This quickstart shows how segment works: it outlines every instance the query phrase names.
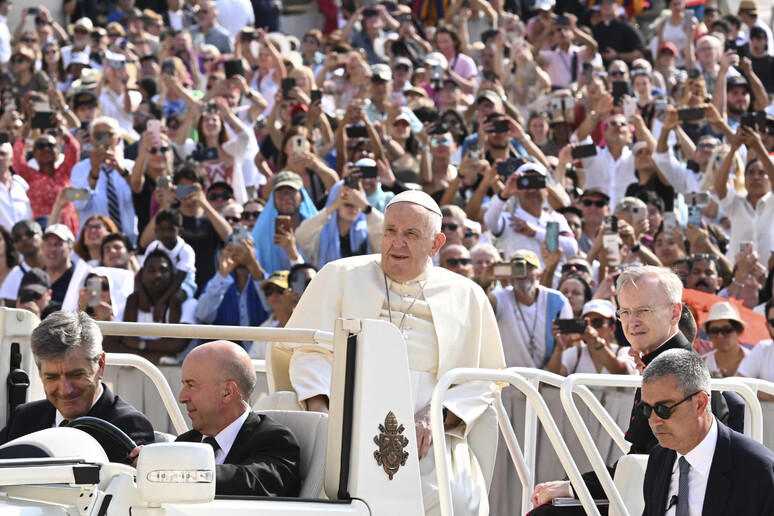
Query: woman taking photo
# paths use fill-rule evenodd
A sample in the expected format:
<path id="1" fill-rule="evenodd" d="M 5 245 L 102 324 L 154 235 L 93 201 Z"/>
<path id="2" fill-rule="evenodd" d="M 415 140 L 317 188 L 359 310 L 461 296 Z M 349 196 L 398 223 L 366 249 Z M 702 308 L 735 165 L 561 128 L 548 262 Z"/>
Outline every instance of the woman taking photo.
<path id="1" fill-rule="evenodd" d="M 50 79 L 56 82 L 57 89 L 64 92 L 68 91 L 70 84 L 67 75 L 62 54 L 58 43 L 54 41 L 43 44 L 42 51 L 42 64 L 41 69 Z"/>
<path id="2" fill-rule="evenodd" d="M 451 163 L 451 159 L 456 147 L 453 139 L 446 124 L 440 123 L 428 128 L 424 128 L 418 135 L 420 140 L 424 140 L 424 144 L 421 148 L 420 179 L 423 190 L 434 198 L 439 203 L 448 186 L 457 174 L 457 170 Z"/>
<path id="3" fill-rule="evenodd" d="M 163 134 L 157 140 L 151 132 L 146 131 L 141 138 L 136 161 L 131 173 L 129 180 L 134 196 L 134 203 L 137 208 L 138 226 L 143 229 L 161 208 L 153 192 L 156 190 L 159 180 L 166 181 L 160 178 L 172 177 L 173 172 L 174 154 L 169 137 Z"/>
<path id="4" fill-rule="evenodd" d="M 72 248 L 81 259 L 86 260 L 89 265 L 93 267 L 100 265 L 101 261 L 102 247 L 102 241 L 104 237 L 111 233 L 118 232 L 117 226 L 109 217 L 102 215 L 92 215 L 82 223 L 81 231 L 78 239 Z"/>
<path id="5" fill-rule="evenodd" d="M 277 163 L 277 171 L 291 171 L 301 176 L 305 189 L 317 207 L 321 209 L 325 205 L 328 193 L 339 178 L 337 173 L 331 168 L 318 156 L 315 148 L 309 138 L 307 128 L 298 126 L 293 126 L 288 129 L 283 138 Z M 300 141 L 301 147 L 293 147 Z M 266 195 L 270 193 L 270 189 L 265 189 Z M 302 137 L 303 141 L 295 138 Z"/>

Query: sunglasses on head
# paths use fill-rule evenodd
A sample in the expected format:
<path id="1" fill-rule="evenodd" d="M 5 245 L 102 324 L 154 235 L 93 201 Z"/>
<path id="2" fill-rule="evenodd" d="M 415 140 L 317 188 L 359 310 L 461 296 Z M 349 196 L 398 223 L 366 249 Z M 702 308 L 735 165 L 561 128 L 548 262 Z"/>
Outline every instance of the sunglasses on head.
<path id="1" fill-rule="evenodd" d="M 459 225 L 454 223 L 442 223 L 441 228 L 442 231 L 447 229 L 451 231 L 456 231 L 459 227 Z"/>
<path id="2" fill-rule="evenodd" d="M 712 253 L 707 254 L 703 253 L 695 253 L 690 256 L 691 261 L 701 261 L 705 260 L 718 262 L 718 257 L 716 254 Z"/>
<path id="3" fill-rule="evenodd" d="M 671 406 L 667 406 L 660 404 L 656 404 L 655 406 L 651 406 L 641 401 L 634 407 L 648 420 L 654 411 L 658 417 L 663 420 L 667 420 L 671 416 L 671 412 L 678 406 L 703 391 L 698 391 L 688 396 L 679 402 Z"/>
<path id="4" fill-rule="evenodd" d="M 233 195 L 227 192 L 223 192 L 225 193 L 209 193 L 207 196 L 208 201 L 225 200 L 229 200 L 233 198 Z"/>
<path id="5" fill-rule="evenodd" d="M 242 220 L 256 219 L 260 216 L 261 212 L 262 211 L 243 211 L 241 215 Z"/>
<path id="6" fill-rule="evenodd" d="M 720 327 L 713 327 L 708 329 L 708 335 L 729 335 L 737 331 L 735 329 L 733 326 L 722 326 Z"/>
<path id="7" fill-rule="evenodd" d="M 469 258 L 451 258 L 446 260 L 447 265 L 452 266 L 450 267 L 465 266 L 471 264 L 472 260 Z"/>
<path id="8" fill-rule="evenodd" d="M 56 148 L 56 144 L 51 142 L 36 142 L 34 146 L 35 150 L 47 149 L 52 150 Z"/>
<path id="9" fill-rule="evenodd" d="M 608 204 L 608 202 L 603 200 L 596 200 L 584 199 L 583 201 L 582 199 L 582 204 L 587 207 L 589 207 L 594 206 L 598 208 L 602 208 Z"/>
<path id="10" fill-rule="evenodd" d="M 34 231 L 30 229 L 29 229 L 22 233 L 17 233 L 13 235 L 14 240 L 15 242 L 19 242 L 24 238 L 33 238 L 33 237 L 38 234 Z"/>
<path id="11" fill-rule="evenodd" d="M 562 274 L 570 272 L 574 270 L 578 272 L 588 273 L 589 271 L 588 267 L 584 264 L 571 263 L 562 265 L 561 270 Z"/>
<path id="12" fill-rule="evenodd" d="M 171 148 L 168 146 L 156 147 L 154 146 L 149 149 L 150 154 L 154 155 L 158 153 L 164 154 L 168 152 Z"/>

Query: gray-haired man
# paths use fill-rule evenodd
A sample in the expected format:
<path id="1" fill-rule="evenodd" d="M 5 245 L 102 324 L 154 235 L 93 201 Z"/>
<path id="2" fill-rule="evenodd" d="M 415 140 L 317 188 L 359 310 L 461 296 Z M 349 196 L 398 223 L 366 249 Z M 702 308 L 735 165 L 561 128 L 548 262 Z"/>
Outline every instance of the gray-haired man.
<path id="1" fill-rule="evenodd" d="M 84 313 L 55 312 L 51 314 L 32 332 L 31 339 L 32 352 L 44 387 L 46 399 L 28 402 L 16 408 L 9 418 L 7 426 L 0 433 L 1 444 L 33 432 L 62 425 L 66 421 L 70 421 L 83 416 L 92 416 L 109 422 L 121 429 L 138 444 L 154 443 L 154 433 L 150 422 L 145 416 L 119 397 L 113 394 L 107 386 L 100 381 L 104 375 L 105 360 L 100 329 L 92 318 Z M 116 442 L 99 433 L 94 436 L 103 448 L 111 462 L 130 463 L 126 454 Z"/>

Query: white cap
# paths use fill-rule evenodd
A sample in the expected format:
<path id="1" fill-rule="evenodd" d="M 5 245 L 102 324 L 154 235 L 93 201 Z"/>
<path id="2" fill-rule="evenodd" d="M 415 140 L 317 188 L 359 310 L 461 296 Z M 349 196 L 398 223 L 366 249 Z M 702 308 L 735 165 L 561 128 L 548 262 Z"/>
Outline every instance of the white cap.
<path id="1" fill-rule="evenodd" d="M 447 69 L 448 65 L 448 61 L 442 53 L 438 52 L 431 52 L 426 55 L 423 61 L 424 63 L 432 65 L 439 65 L 443 70 Z"/>
<path id="2" fill-rule="evenodd" d="M 407 190 L 395 196 L 386 206 L 385 210 L 394 204 L 402 202 L 409 202 L 417 204 L 434 213 L 442 217 L 441 209 L 431 196 L 420 190 Z"/>
<path id="3" fill-rule="evenodd" d="M 615 307 L 611 301 L 602 299 L 594 299 L 584 304 L 581 314 L 584 316 L 589 313 L 596 313 L 606 318 L 616 319 L 616 312 Z"/>
<path id="4" fill-rule="evenodd" d="M 555 0 L 539 0 L 536 5 L 537 9 L 547 11 L 552 9 L 555 5 Z"/>

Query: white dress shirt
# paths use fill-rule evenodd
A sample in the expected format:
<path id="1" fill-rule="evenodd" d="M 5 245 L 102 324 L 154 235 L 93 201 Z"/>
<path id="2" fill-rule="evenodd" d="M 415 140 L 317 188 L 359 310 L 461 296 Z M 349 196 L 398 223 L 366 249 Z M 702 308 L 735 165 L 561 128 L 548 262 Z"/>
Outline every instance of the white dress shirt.
<path id="1" fill-rule="evenodd" d="M 5 227 L 10 230 L 16 222 L 32 219 L 30 203 L 27 193 L 29 186 L 25 180 L 19 175 L 14 175 L 11 177 L 10 188 L 6 189 L 4 185 L 0 184 L 0 225 Z"/>
<path id="2" fill-rule="evenodd" d="M 728 189 L 726 196 L 717 203 L 726 214 L 730 221 L 733 228 L 730 237 L 727 256 L 733 260 L 741 242 L 752 241 L 756 252 L 760 255 L 759 262 L 767 265 L 774 242 L 774 228 L 772 228 L 772 220 L 774 220 L 774 193 L 768 192 L 759 199 L 754 208 L 747 198 L 731 189 Z"/>
<path id="3" fill-rule="evenodd" d="M 8 25 L 7 17 L 0 15 L 0 63 L 5 64 L 10 60 L 11 54 L 11 34 Z"/>
<path id="4" fill-rule="evenodd" d="M 247 408 L 244 413 L 214 437 L 220 447 L 215 454 L 215 464 L 223 464 L 238 434 L 251 411 Z"/>
<path id="5" fill-rule="evenodd" d="M 716 420 L 713 415 L 710 429 L 706 436 L 696 447 L 686 454 L 685 458 L 690 465 L 688 477 L 689 516 L 701 516 L 703 508 L 709 474 L 717 442 L 718 430 Z M 667 502 L 671 501 L 673 497 L 677 495 L 679 483 L 679 460 L 682 455 L 678 453 L 674 462 Z M 676 503 L 665 512 L 665 516 L 675 516 Z"/>
<path id="6" fill-rule="evenodd" d="M 58 427 L 65 419 L 63 415 L 57 410 L 56 410 L 54 423 L 52 429 Z M 99 385 L 99 389 L 98 393 L 90 407 L 90 410 L 96 404 L 104 393 L 104 390 L 100 381 Z"/>
<path id="7" fill-rule="evenodd" d="M 674 189 L 677 193 L 688 193 L 701 191 L 701 186 L 704 179 L 704 174 L 700 172 L 695 172 L 683 166 L 671 152 L 653 152 L 653 160 L 662 173 L 664 177 Z"/>
<path id="8" fill-rule="evenodd" d="M 170 29 L 171 28 L 175 30 L 180 30 L 184 28 L 183 21 L 183 10 L 181 9 L 177 11 L 167 10 Z"/>
<path id="9" fill-rule="evenodd" d="M 585 172 L 585 188 L 599 188 L 607 192 L 610 196 L 610 204 L 611 208 L 615 207 L 616 203 L 624 197 L 628 186 L 639 181 L 635 173 L 635 158 L 627 145 L 623 148 L 621 154 L 617 160 L 611 154 L 608 147 L 597 147 L 597 155 L 581 159 Z M 582 145 L 594 143 L 589 135 L 584 141 L 578 142 Z"/>

